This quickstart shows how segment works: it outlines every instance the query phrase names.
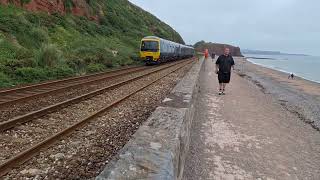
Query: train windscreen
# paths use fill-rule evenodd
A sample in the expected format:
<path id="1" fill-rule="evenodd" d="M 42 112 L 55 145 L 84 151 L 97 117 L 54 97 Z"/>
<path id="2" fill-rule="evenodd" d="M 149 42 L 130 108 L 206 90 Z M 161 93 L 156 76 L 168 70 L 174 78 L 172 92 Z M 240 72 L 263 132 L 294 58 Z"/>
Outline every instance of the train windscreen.
<path id="1" fill-rule="evenodd" d="M 156 41 L 142 41 L 141 47 L 141 51 L 145 51 L 156 52 L 159 50 L 159 43 Z"/>

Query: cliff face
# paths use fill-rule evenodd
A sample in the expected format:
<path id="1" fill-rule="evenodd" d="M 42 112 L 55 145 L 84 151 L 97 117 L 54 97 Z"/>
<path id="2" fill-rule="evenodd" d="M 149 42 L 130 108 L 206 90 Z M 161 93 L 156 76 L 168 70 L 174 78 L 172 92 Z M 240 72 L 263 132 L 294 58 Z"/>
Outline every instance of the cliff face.
<path id="1" fill-rule="evenodd" d="M 24 4 L 22 4 L 20 0 L 0 0 L 1 3 L 4 4 L 9 4 L 11 3 L 17 6 L 22 6 L 26 9 L 32 11 L 44 11 L 50 13 L 58 12 L 63 14 L 65 11 L 63 1 L 55 0 L 47 1 L 49 0 L 32 0 L 28 3 Z"/>
<path id="2" fill-rule="evenodd" d="M 122 66 L 139 63 L 138 58 L 141 38 L 145 36 L 156 36 L 184 44 L 183 38 L 174 29 L 151 14 L 126 0 L 10 0 L 0 0 L 0 86 L 10 86 L 21 83 L 37 82 L 50 79 L 60 78 L 72 75 L 102 71 L 109 68 Z M 99 17 L 98 22 L 82 16 Z M 7 6 L 8 2 L 15 4 L 12 6 Z M 22 5 L 21 2 L 28 2 Z"/>
<path id="3" fill-rule="evenodd" d="M 95 14 L 91 14 L 90 11 L 90 7 L 87 3 L 86 0 L 74 0 L 70 1 L 70 8 L 66 7 L 66 0 L 30 0 L 30 2 L 25 4 L 21 3 L 21 0 L 0 0 L 0 3 L 3 4 L 7 5 L 11 3 L 17 6 L 22 7 L 30 11 L 39 11 L 48 12 L 48 14 L 56 13 L 65 14 L 68 12 L 72 13 L 73 15 L 80 16 L 85 16 L 93 20 L 97 20 L 98 16 Z"/>
<path id="4" fill-rule="evenodd" d="M 213 43 L 209 42 L 201 41 L 194 45 L 194 47 L 197 51 L 204 52 L 206 48 L 207 49 L 208 49 L 210 54 L 213 53 L 217 54 L 215 55 L 220 55 L 224 53 L 224 48 L 228 47 L 230 50 L 232 56 L 243 56 L 239 47 L 231 46 L 233 45 L 223 44 Z"/>
<path id="5" fill-rule="evenodd" d="M 154 35 L 184 44 L 184 42 L 180 35 L 176 32 L 169 26 L 151 14 L 138 7 L 131 3 L 127 0 L 0 0 L 0 5 L 7 5 L 12 4 L 18 7 L 22 7 L 24 9 L 33 13 L 42 12 L 46 12 L 50 15 L 57 14 L 63 15 L 70 13 L 76 16 L 81 16 L 86 17 L 90 20 L 98 22 L 102 24 L 108 23 L 109 29 L 116 28 L 120 28 L 122 32 L 128 32 L 132 31 L 128 25 L 133 24 L 135 26 L 139 26 L 139 30 L 134 32 L 142 35 L 140 36 Z M 149 31 L 146 35 L 145 31 Z"/>

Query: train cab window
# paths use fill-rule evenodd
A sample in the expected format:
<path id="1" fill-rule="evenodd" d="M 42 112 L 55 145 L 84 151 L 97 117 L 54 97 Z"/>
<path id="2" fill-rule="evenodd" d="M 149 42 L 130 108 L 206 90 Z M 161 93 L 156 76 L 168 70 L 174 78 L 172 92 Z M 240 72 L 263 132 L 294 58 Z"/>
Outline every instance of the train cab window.
<path id="1" fill-rule="evenodd" d="M 156 52 L 159 50 L 159 43 L 156 41 L 142 41 L 141 47 L 141 51 L 145 51 Z"/>

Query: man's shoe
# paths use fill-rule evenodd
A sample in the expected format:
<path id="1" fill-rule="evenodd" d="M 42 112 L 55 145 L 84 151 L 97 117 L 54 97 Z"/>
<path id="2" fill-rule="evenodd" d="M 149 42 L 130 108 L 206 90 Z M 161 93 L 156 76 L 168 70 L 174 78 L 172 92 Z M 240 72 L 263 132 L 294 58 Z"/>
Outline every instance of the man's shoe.
<path id="1" fill-rule="evenodd" d="M 220 91 L 218 94 L 221 95 L 224 93 Z"/>
<path id="2" fill-rule="evenodd" d="M 223 92 L 220 94 L 225 95 L 225 92 Z"/>

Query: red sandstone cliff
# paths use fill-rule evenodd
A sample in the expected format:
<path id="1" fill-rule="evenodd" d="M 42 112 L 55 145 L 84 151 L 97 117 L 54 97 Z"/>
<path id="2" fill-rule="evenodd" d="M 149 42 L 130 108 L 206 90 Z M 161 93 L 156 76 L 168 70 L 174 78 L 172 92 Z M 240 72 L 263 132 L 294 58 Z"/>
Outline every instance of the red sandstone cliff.
<path id="1" fill-rule="evenodd" d="M 207 49 L 209 50 L 209 53 L 214 53 L 218 55 L 220 55 L 224 53 L 224 48 L 228 47 L 232 56 L 243 56 L 239 47 L 237 47 L 230 45 L 226 44 L 222 44 L 207 42 L 201 41 L 197 43 L 194 46 L 195 49 L 200 52 L 204 52 L 206 48 Z"/>
<path id="2" fill-rule="evenodd" d="M 42 11 L 50 13 L 48 14 L 57 13 L 64 14 L 68 11 L 67 10 L 64 5 L 64 0 L 32 0 L 28 3 L 22 5 L 20 0 L 0 0 L 0 3 L 6 5 L 10 3 L 14 4 L 21 7 L 22 6 L 26 9 L 30 11 Z M 71 13 L 78 16 L 84 16 L 88 17 L 93 20 L 98 20 L 98 16 L 94 14 L 90 14 L 90 8 L 86 1 L 87 0 L 72 0 L 73 2 L 73 6 L 70 10 Z"/>

